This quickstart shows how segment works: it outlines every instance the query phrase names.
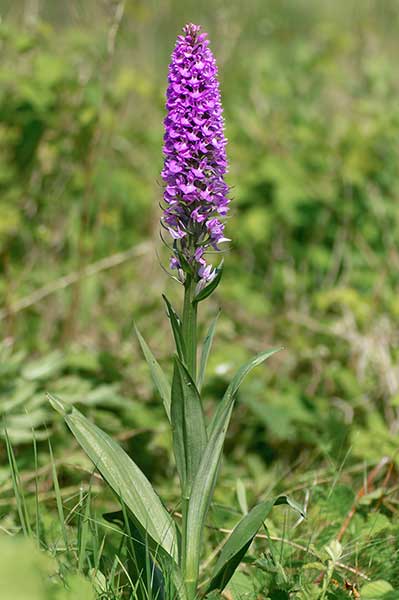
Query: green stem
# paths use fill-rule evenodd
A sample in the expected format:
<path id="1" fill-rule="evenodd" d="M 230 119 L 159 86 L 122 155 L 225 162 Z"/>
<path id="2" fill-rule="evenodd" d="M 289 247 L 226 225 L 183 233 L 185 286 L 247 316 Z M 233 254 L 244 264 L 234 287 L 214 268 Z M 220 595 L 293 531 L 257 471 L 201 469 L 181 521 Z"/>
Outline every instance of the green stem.
<path id="1" fill-rule="evenodd" d="M 187 368 L 194 382 L 196 381 L 197 363 L 197 304 L 193 304 L 196 284 L 192 277 L 187 276 L 185 287 L 182 326 L 182 331 L 185 344 L 186 354 L 185 358 Z M 193 579 L 186 571 L 187 529 L 187 519 L 189 503 L 189 496 L 186 490 L 183 490 L 182 497 L 182 550 L 181 557 L 182 569 L 185 587 L 188 600 L 194 600 L 196 594 L 197 578 Z"/>
<path id="2" fill-rule="evenodd" d="M 186 365 L 194 381 L 196 381 L 197 359 L 197 304 L 193 304 L 193 300 L 195 292 L 195 282 L 192 277 L 187 276 L 185 287 L 182 327 L 183 336 L 186 348 Z"/>
<path id="3" fill-rule="evenodd" d="M 197 587 L 197 580 L 191 579 L 187 579 L 186 577 L 185 582 L 187 598 L 190 600 L 195 600 L 197 597 L 196 593 Z"/>
<path id="4" fill-rule="evenodd" d="M 182 513 L 182 536 L 181 559 L 181 564 L 184 577 L 186 572 L 186 565 L 187 543 L 187 517 L 188 513 L 189 497 L 188 498 L 184 492 L 182 498 L 182 503 L 181 507 Z"/>

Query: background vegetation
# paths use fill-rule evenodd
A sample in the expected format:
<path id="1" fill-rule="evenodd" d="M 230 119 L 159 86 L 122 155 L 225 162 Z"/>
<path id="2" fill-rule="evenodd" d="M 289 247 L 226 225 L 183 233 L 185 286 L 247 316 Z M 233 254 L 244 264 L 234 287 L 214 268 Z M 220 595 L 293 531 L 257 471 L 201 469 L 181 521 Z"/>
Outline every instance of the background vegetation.
<path id="1" fill-rule="evenodd" d="M 0 449 L 0 598 L 13 599 L 130 598 L 132 590 L 123 567 L 126 553 L 122 536 L 101 517 L 116 504 L 45 398 L 46 389 L 75 404 L 124 444 L 174 509 L 176 477 L 162 410 L 132 331 L 134 318 L 165 368 L 169 369 L 170 334 L 159 294 L 166 289 L 176 304 L 181 292 L 158 266 L 168 257 L 158 240 L 162 127 L 167 66 L 176 35 L 186 21 L 200 22 L 209 34 L 219 67 L 229 145 L 232 209 L 227 228 L 232 242 L 221 287 L 207 317 L 221 305 L 222 314 L 205 392 L 210 407 L 218 399 L 230 374 L 249 354 L 278 344 L 286 347 L 244 385 L 228 439 L 228 449 L 208 534 L 220 542 L 242 512 L 260 498 L 285 491 L 307 508 L 307 519 L 300 523 L 282 508 L 274 512 L 266 533 L 253 546 L 250 559 L 229 587 L 227 598 L 316 599 L 366 598 L 399 598 L 398 444 L 399 410 L 398 326 L 399 308 L 399 115 L 397 66 L 399 6 L 395 0 L 250 0 L 246 2 L 161 0 L 89 1 L 2 0 L 0 31 L 0 404 L 2 442 Z"/>

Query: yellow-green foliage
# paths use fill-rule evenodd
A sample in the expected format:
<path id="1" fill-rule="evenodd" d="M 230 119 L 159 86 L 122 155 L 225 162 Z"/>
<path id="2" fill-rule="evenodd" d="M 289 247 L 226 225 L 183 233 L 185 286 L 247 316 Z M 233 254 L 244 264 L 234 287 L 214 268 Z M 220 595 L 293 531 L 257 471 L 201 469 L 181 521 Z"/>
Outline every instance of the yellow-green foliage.
<path id="1" fill-rule="evenodd" d="M 18 537 L 14 538 L 2 535 L 0 539 L 0 551 L 2 558 L 0 565 L 0 597 L 5 600 L 95 600 L 94 591 L 87 579 L 76 574 L 67 579 L 65 588 L 58 576 L 58 566 L 56 561 L 40 550 L 32 540 Z"/>

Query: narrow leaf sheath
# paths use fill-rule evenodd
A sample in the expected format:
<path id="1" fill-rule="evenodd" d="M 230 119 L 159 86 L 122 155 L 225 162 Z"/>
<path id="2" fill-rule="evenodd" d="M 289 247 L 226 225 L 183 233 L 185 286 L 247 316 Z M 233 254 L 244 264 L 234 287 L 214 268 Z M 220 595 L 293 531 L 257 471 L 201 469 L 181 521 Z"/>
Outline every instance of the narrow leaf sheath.
<path id="1" fill-rule="evenodd" d="M 187 369 L 177 356 L 175 358 L 172 388 L 171 417 L 175 458 L 182 488 L 186 497 L 190 495 L 192 483 L 197 473 L 207 442 L 207 438 L 205 422 L 201 399 L 195 384 Z"/>

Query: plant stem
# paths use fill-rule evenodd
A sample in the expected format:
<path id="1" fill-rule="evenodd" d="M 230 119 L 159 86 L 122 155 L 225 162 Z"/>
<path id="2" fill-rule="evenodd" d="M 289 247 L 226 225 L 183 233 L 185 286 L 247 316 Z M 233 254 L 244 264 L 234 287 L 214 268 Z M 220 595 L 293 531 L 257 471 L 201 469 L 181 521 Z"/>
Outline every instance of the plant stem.
<path id="1" fill-rule="evenodd" d="M 195 292 L 195 282 L 191 276 L 187 276 L 185 287 L 184 301 L 182 327 L 183 337 L 185 341 L 186 349 L 186 365 L 194 382 L 196 381 L 197 353 L 197 305 L 193 304 L 193 300 Z"/>
<path id="2" fill-rule="evenodd" d="M 186 562 L 187 540 L 187 519 L 189 502 L 189 498 L 183 490 L 181 507 L 182 513 L 182 538 L 181 557 L 181 561 L 182 571 L 185 579 L 186 567 Z"/>
<path id="3" fill-rule="evenodd" d="M 194 382 L 196 382 L 197 360 L 197 305 L 193 304 L 193 300 L 195 292 L 195 282 L 192 277 L 188 276 L 185 283 L 184 304 L 183 308 L 182 329 L 183 337 L 185 342 L 186 354 L 185 358 L 187 368 Z M 186 490 L 182 490 L 182 550 L 181 557 L 182 569 L 185 587 L 187 596 L 187 600 L 194 600 L 196 595 L 197 579 L 186 573 L 187 527 L 187 517 L 190 497 Z"/>

